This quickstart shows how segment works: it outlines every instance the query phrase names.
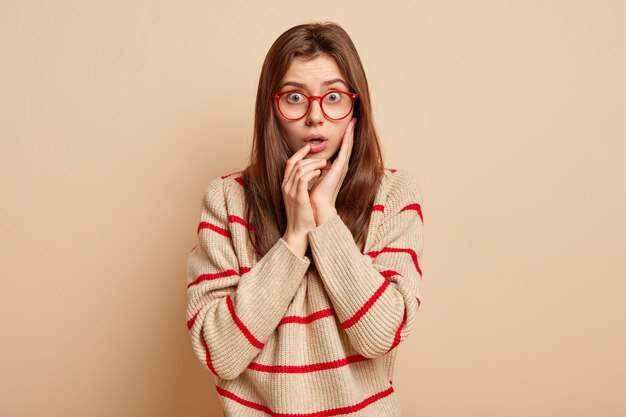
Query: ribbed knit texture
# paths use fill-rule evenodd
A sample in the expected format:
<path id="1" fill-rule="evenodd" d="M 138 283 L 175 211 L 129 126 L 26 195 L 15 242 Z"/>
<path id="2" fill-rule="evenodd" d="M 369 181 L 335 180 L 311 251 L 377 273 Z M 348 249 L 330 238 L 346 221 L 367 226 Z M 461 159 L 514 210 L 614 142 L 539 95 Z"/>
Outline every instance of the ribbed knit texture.
<path id="1" fill-rule="evenodd" d="M 393 369 L 398 346 L 407 338 L 413 326 L 421 299 L 419 288 L 422 273 L 419 265 L 423 242 L 422 193 L 417 181 L 405 171 L 387 168 L 371 209 L 371 219 L 364 253 L 360 252 L 349 229 L 337 214 L 310 232 L 308 236 L 311 256 L 299 257 L 281 237 L 260 260 L 247 236 L 247 228 L 254 227 L 244 220 L 245 184 L 239 171 L 210 181 L 202 202 L 197 244 L 189 255 L 187 269 L 187 323 L 195 354 L 204 366 L 215 375 L 216 388 L 226 417 L 319 417 L 343 415 L 354 417 L 401 417 L 400 405 L 393 388 Z"/>

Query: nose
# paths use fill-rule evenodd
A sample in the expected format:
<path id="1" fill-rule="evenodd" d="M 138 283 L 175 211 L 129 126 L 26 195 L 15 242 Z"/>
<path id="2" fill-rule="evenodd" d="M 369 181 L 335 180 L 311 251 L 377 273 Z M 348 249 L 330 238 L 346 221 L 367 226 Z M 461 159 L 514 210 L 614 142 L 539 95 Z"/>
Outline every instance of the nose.
<path id="1" fill-rule="evenodd" d="M 310 103 L 310 107 L 306 119 L 306 124 L 310 125 L 313 124 L 318 124 L 323 123 L 325 118 L 321 108 L 321 104 L 319 99 L 315 99 Z"/>

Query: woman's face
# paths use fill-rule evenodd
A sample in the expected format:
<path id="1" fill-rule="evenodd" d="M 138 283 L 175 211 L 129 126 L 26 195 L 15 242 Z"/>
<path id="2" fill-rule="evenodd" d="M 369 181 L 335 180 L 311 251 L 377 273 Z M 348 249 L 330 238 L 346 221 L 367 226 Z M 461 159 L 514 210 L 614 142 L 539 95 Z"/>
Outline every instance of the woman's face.
<path id="1" fill-rule="evenodd" d="M 349 115 L 340 120 L 330 120 L 325 117 L 322 111 L 318 100 L 311 100 L 309 112 L 299 120 L 289 120 L 280 114 L 274 100 L 274 108 L 279 128 L 286 144 L 293 154 L 306 145 L 305 139 L 311 134 L 322 134 L 327 140 L 325 149 L 315 153 L 310 152 L 303 158 L 322 158 L 330 161 L 340 148 L 344 134 L 352 117 L 354 109 L 350 111 Z M 350 92 L 347 82 L 340 72 L 334 58 L 327 54 L 323 54 L 315 58 L 307 60 L 300 58 L 295 58 L 280 83 L 278 92 L 294 90 L 301 92 L 308 96 L 321 96 L 330 90 L 338 90 Z M 326 85 L 327 81 L 333 82 Z"/>

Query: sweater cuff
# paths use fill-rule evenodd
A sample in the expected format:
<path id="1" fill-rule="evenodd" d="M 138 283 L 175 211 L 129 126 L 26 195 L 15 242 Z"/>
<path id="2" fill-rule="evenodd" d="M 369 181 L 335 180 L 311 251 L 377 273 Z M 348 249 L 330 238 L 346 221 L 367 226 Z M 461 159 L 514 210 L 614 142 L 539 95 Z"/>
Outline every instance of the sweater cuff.
<path id="1" fill-rule="evenodd" d="M 361 255 L 357 247 L 351 232 L 337 212 L 334 215 L 325 222 L 309 232 L 308 235 L 312 250 L 327 252 L 330 249 L 342 249 L 351 248 L 356 254 Z"/>
<path id="2" fill-rule="evenodd" d="M 355 242 L 352 234 L 339 215 L 336 214 L 327 221 L 311 231 L 308 235 L 314 261 L 322 279 L 329 292 L 333 301 L 337 303 L 344 312 L 352 312 L 357 310 L 384 284 L 385 278 L 374 268 L 372 258 L 361 253 Z"/>
<path id="3" fill-rule="evenodd" d="M 267 259 L 259 267 L 258 276 L 263 278 L 257 281 L 256 296 L 264 299 L 270 304 L 275 304 L 281 311 L 287 307 L 301 282 L 301 279 L 296 279 L 296 277 L 302 278 L 305 274 L 311 262 L 308 257 L 302 258 L 293 252 L 284 239 L 280 238 L 270 250 L 266 254 Z M 270 275 L 273 275 L 273 279 L 267 279 Z"/>
<path id="4" fill-rule="evenodd" d="M 281 237 L 279 240 L 282 245 L 283 246 L 291 253 L 292 257 L 296 257 L 300 262 L 296 262 L 291 260 L 297 264 L 299 263 L 303 265 L 306 264 L 307 268 L 310 263 L 310 259 L 309 257 L 305 255 L 301 257 L 293 251 L 286 241 Z"/>
<path id="5" fill-rule="evenodd" d="M 238 285 L 238 304 L 246 306 L 239 318 L 251 328 L 261 337 L 269 336 L 285 313 L 295 294 L 310 264 L 310 260 L 301 258 L 291 251 L 286 243 L 282 239 L 277 241 L 274 245 L 255 266 L 253 275 L 243 274 Z"/>

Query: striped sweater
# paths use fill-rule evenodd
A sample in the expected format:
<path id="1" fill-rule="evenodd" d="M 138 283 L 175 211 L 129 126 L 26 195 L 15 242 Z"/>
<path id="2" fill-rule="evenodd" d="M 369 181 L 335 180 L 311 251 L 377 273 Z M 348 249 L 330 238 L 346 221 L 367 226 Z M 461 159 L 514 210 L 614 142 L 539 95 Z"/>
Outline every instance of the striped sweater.
<path id="1" fill-rule="evenodd" d="M 217 393 L 226 417 L 319 417 L 344 415 L 351 417 L 400 417 L 400 404 L 393 388 L 393 369 L 398 345 L 407 338 L 413 326 L 421 300 L 419 288 L 422 273 L 419 265 L 423 240 L 422 193 L 417 181 L 407 171 L 386 168 L 371 211 L 371 218 L 364 251 L 359 250 L 349 229 L 338 214 L 308 233 L 310 256 L 294 254 L 282 236 L 260 260 L 246 233 L 251 226 L 244 218 L 244 183 L 239 171 L 210 180 L 203 198 L 196 244 L 189 255 L 187 263 L 187 324 L 194 352 L 205 368 L 214 374 Z"/>

